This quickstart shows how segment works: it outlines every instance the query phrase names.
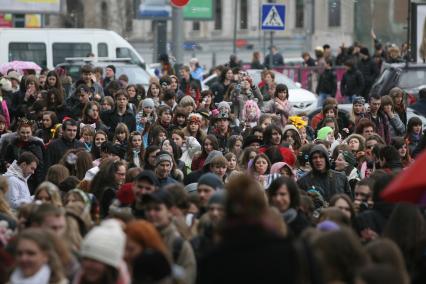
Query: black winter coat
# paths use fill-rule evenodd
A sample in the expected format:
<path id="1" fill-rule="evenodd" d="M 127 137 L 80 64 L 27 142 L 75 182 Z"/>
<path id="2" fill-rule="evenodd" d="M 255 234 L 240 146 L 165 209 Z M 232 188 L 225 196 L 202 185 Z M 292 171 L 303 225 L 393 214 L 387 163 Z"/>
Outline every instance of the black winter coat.
<path id="1" fill-rule="evenodd" d="M 329 94 L 333 97 L 335 97 L 336 92 L 337 88 L 337 81 L 335 73 L 330 69 L 325 69 L 323 73 L 320 75 L 316 91 L 317 94 L 322 93 Z"/>
<path id="2" fill-rule="evenodd" d="M 230 228 L 226 228 L 224 234 L 222 242 L 208 253 L 203 256 L 198 263 L 197 282 L 201 284 L 234 283 L 301 283 L 299 276 L 300 258 L 295 245 L 290 239 L 281 237 L 265 228 L 260 224 L 235 224 Z M 309 283 L 322 283 L 313 279 L 316 274 L 309 271 L 308 273 L 311 278 Z M 306 259 L 310 264 L 309 269 L 315 268 L 315 264 Z"/>
<path id="3" fill-rule="evenodd" d="M 364 79 L 362 74 L 359 70 L 355 69 L 350 69 L 345 73 L 341 82 L 341 91 L 343 96 L 348 97 L 355 95 L 361 96 L 364 88 Z"/>
<path id="4" fill-rule="evenodd" d="M 83 143 L 78 140 L 75 139 L 72 141 L 65 140 L 64 138 L 60 138 L 53 140 L 48 146 L 46 152 L 45 158 L 45 162 L 46 168 L 47 168 L 59 162 L 61 158 L 62 158 L 66 151 L 73 149 L 85 148 Z"/>
<path id="5" fill-rule="evenodd" d="M 364 87 L 362 92 L 362 96 L 366 98 L 368 95 L 371 88 L 371 87 L 379 75 L 379 70 L 377 66 L 372 59 L 368 58 L 369 59 L 363 60 L 363 59 L 359 61 L 358 66 L 359 71 L 363 74 L 364 82 Z"/>

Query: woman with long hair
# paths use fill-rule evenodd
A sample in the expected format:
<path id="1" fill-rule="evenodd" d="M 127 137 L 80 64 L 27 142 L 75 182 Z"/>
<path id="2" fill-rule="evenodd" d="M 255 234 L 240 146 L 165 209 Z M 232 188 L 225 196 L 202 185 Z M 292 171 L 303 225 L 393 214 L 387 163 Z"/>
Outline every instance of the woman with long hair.
<path id="1" fill-rule="evenodd" d="M 200 155 L 194 157 L 191 166 L 191 170 L 194 171 L 201 169 L 204 165 L 204 163 L 209 153 L 214 150 L 218 150 L 219 148 L 219 143 L 216 137 L 216 136 L 210 134 L 206 136 L 206 137 L 202 142 L 202 151 Z"/>
<path id="2" fill-rule="evenodd" d="M 272 99 L 267 103 L 265 105 L 264 110 L 266 113 L 270 113 L 285 112 L 288 116 L 293 115 L 294 111 L 288 99 L 289 99 L 289 94 L 288 87 L 284 84 L 278 84 L 275 89 L 275 92 Z"/>
<path id="3" fill-rule="evenodd" d="M 85 106 L 82 113 L 82 118 L 80 122 L 80 128 L 83 126 L 88 125 L 95 129 L 95 131 L 101 130 L 107 132 L 109 131 L 109 127 L 106 126 L 102 121 L 100 115 L 101 107 L 100 109 L 100 104 L 96 101 L 89 101 Z"/>
<path id="4" fill-rule="evenodd" d="M 127 167 L 127 162 L 122 160 L 106 159 L 101 163 L 99 172 L 95 175 L 90 185 L 90 192 L 93 193 L 97 200 L 99 200 L 100 206 L 100 214 L 102 218 L 106 217 L 108 213 L 109 207 L 115 197 L 115 192 L 117 192 L 121 185 L 124 184 Z"/>
<path id="5" fill-rule="evenodd" d="M 149 98 L 153 99 L 156 107 L 158 107 L 160 104 L 160 97 L 162 97 L 162 89 L 159 83 L 157 82 L 152 82 L 149 86 L 147 93 L 147 98 Z"/>
<path id="6" fill-rule="evenodd" d="M 59 121 L 55 112 L 53 111 L 44 111 L 42 115 L 42 127 L 36 131 L 36 136 L 42 139 L 45 145 L 49 144 L 52 140 L 53 138 L 53 134 L 55 126 Z"/>
<path id="7" fill-rule="evenodd" d="M 52 111 L 55 112 L 58 118 L 58 121 L 63 121 L 64 117 L 68 115 L 70 111 L 66 104 L 63 92 L 61 92 L 61 90 L 57 88 L 51 88 L 47 90 L 46 97 L 46 107 L 48 111 Z"/>
<path id="8" fill-rule="evenodd" d="M 407 130 L 405 135 L 405 139 L 407 140 L 410 152 L 411 153 L 413 153 L 414 149 L 416 148 L 420 141 L 422 136 L 422 126 L 423 124 L 420 118 L 414 116 L 409 119 L 407 126 Z"/>
<path id="9" fill-rule="evenodd" d="M 259 182 L 263 189 L 267 189 L 271 183 L 275 178 L 279 177 L 279 174 L 270 174 L 270 170 L 272 165 L 270 159 L 269 161 L 269 157 L 262 153 L 257 155 L 256 156 L 252 161 L 249 167 L 249 172 Z"/>
<path id="10" fill-rule="evenodd" d="M 143 164 L 143 169 L 145 170 L 149 170 L 154 171 L 156 166 L 155 164 L 156 158 L 156 156 L 160 150 L 160 147 L 157 145 L 150 145 L 146 150 L 144 155 Z"/>
<path id="11" fill-rule="evenodd" d="M 401 159 L 401 162 L 404 168 L 407 167 L 413 163 L 413 159 L 411 158 L 411 154 L 406 140 L 402 137 L 393 137 L 390 145 L 394 146 L 398 151 Z"/>
<path id="12" fill-rule="evenodd" d="M 31 228 L 23 231 L 17 236 L 16 243 L 16 267 L 10 278 L 10 283 L 56 283 L 61 284 L 68 283 L 65 277 L 64 270 L 58 251 L 55 248 L 55 243 L 62 242 L 49 231 L 38 228 Z"/>
<path id="13" fill-rule="evenodd" d="M 407 95 L 402 89 L 398 87 L 394 87 L 389 91 L 389 95 L 391 98 L 393 102 L 394 110 L 398 115 L 404 125 L 407 125 L 407 106 L 408 104 L 407 99 Z"/>
<path id="14" fill-rule="evenodd" d="M 48 181 L 45 181 L 38 186 L 34 194 L 34 200 L 43 203 L 49 203 L 53 205 L 58 208 L 63 207 L 61 196 L 59 189 L 56 185 Z"/>
<path id="15" fill-rule="evenodd" d="M 289 227 L 291 231 L 295 236 L 299 236 L 302 232 L 305 229 L 309 226 L 309 222 L 307 218 L 303 212 L 300 208 L 300 196 L 299 189 L 296 182 L 291 178 L 282 176 L 274 180 L 267 189 L 267 195 L 269 202 L 270 206 L 277 208 L 285 222 Z"/>
<path id="16" fill-rule="evenodd" d="M 142 167 L 143 163 L 143 160 L 145 149 L 142 139 L 142 135 L 139 132 L 135 131 L 130 133 L 129 140 L 129 146 L 126 155 L 126 159 L 129 164 L 129 168 L 138 167 Z"/>

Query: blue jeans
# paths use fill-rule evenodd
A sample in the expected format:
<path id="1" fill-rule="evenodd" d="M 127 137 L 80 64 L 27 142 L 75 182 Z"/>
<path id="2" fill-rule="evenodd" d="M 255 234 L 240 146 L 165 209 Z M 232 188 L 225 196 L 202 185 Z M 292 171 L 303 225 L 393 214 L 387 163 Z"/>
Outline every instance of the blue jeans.
<path id="1" fill-rule="evenodd" d="M 326 93 L 320 92 L 318 98 L 317 103 L 317 107 L 321 107 L 321 109 L 326 98 L 330 97 L 331 95 L 332 94 L 328 94 Z"/>

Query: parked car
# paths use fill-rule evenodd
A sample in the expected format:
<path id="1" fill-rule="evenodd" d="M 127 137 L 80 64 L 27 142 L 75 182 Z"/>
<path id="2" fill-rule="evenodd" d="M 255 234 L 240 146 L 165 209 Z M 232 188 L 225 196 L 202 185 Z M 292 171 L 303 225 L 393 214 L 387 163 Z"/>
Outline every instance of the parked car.
<path id="1" fill-rule="evenodd" d="M 65 63 L 58 64 L 57 66 L 64 68 L 74 81 L 78 80 L 80 77 L 80 70 L 83 65 L 87 64 L 91 64 L 96 67 L 102 67 L 104 70 L 104 75 L 106 66 L 110 65 L 114 65 L 116 69 L 116 78 L 123 74 L 127 75 L 129 79 L 129 84 L 139 84 L 143 85 L 146 90 L 149 86 L 149 81 L 150 75 L 147 71 L 138 65 L 131 63 L 130 59 L 119 59 L 95 58 L 67 58 Z"/>
<path id="2" fill-rule="evenodd" d="M 317 95 L 307 90 L 303 89 L 299 83 L 293 81 L 288 77 L 281 73 L 274 71 L 275 76 L 275 80 L 277 84 L 284 84 L 288 87 L 289 91 L 289 101 L 293 106 L 296 113 L 303 113 L 301 112 L 309 113 L 317 107 Z M 246 70 L 253 80 L 253 83 L 257 85 L 261 82 L 261 74 L 262 70 L 249 69 Z M 210 88 L 212 84 L 218 80 L 217 76 L 218 75 L 214 74 L 203 80 L 202 85 L 203 90 Z"/>
<path id="3" fill-rule="evenodd" d="M 372 87 L 370 94 L 378 94 L 382 96 L 387 95 L 391 89 L 395 87 L 399 87 L 405 91 L 408 95 L 408 103 L 413 104 L 418 98 L 418 91 L 426 85 L 426 64 L 407 63 L 400 63 L 388 64 L 384 63 L 381 74 Z"/>

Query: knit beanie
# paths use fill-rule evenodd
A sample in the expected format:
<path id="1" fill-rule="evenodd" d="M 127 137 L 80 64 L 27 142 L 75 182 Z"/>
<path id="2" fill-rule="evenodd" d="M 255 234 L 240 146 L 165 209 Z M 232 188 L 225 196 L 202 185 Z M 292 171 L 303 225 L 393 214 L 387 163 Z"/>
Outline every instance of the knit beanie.
<path id="1" fill-rule="evenodd" d="M 118 221 L 111 219 L 104 221 L 98 226 L 94 228 L 87 234 L 82 242 L 80 253 L 83 258 L 90 258 L 118 269 L 123 258 L 126 238 L 124 233 Z"/>
<path id="2" fill-rule="evenodd" d="M 199 180 L 198 182 L 198 186 L 202 185 L 206 185 L 211 187 L 215 190 L 222 189 L 224 188 L 224 185 L 222 181 L 216 174 L 211 173 L 207 173 L 203 175 L 202 175 Z"/>
<path id="3" fill-rule="evenodd" d="M 164 152 L 160 154 L 156 157 L 156 163 L 155 163 L 157 167 L 161 162 L 162 162 L 166 161 L 173 165 L 173 161 L 172 156 L 168 153 L 164 153 Z"/>
<path id="4" fill-rule="evenodd" d="M 327 126 L 324 126 L 326 127 L 322 127 L 318 132 L 317 135 L 317 139 L 322 140 L 327 140 L 327 135 L 331 132 L 333 132 L 333 129 L 331 127 Z"/>
<path id="5" fill-rule="evenodd" d="M 225 202 L 225 192 L 223 191 L 217 191 L 209 198 L 208 203 L 209 206 L 213 204 L 219 204 L 223 206 L 224 206 Z"/>
<path id="6" fill-rule="evenodd" d="M 348 151 L 344 151 L 342 154 L 345 160 L 349 165 L 354 167 L 356 166 L 356 162 L 357 162 L 355 157 L 352 152 Z"/>
<path id="7" fill-rule="evenodd" d="M 148 107 L 153 108 L 155 107 L 155 103 L 153 99 L 151 98 L 145 98 L 142 103 L 142 106 L 143 108 Z"/>

